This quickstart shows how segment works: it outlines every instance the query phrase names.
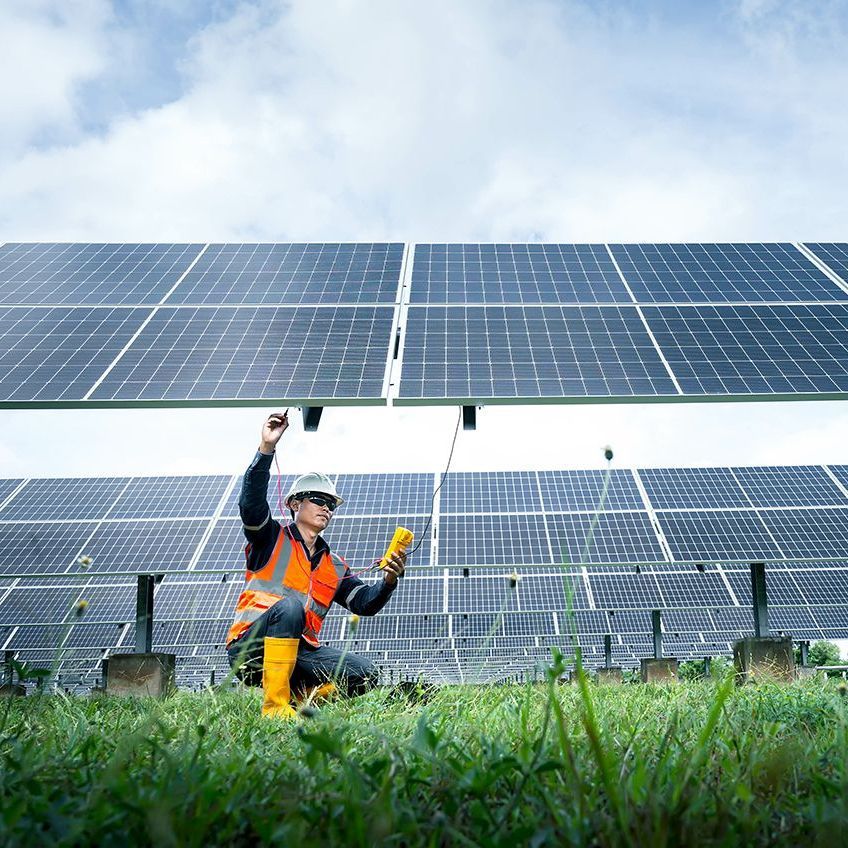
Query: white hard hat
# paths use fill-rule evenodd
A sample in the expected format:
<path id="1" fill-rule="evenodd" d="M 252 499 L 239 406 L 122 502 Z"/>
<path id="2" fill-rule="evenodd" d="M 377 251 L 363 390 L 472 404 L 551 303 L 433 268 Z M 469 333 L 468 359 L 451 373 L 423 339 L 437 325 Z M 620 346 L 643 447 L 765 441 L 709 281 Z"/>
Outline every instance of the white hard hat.
<path id="1" fill-rule="evenodd" d="M 343 499 L 339 496 L 333 483 L 328 476 L 317 472 L 311 472 L 300 476 L 294 480 L 285 497 L 285 503 L 287 506 L 294 495 L 305 492 L 315 492 L 327 495 L 333 497 L 336 501 L 337 506 L 343 503 Z"/>

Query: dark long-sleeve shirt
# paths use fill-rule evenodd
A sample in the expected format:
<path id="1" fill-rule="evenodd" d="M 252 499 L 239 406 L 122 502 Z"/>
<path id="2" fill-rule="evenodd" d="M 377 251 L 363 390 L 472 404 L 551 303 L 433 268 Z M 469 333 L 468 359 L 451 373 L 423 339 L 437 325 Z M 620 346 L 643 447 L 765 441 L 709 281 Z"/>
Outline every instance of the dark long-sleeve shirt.
<path id="1" fill-rule="evenodd" d="M 239 502 L 239 508 L 245 536 L 249 544 L 246 550 L 248 570 L 257 571 L 268 562 L 281 531 L 281 524 L 273 518 L 267 499 L 267 494 L 273 454 L 267 455 L 258 451 L 245 472 Z M 352 574 L 346 565 L 345 575 L 340 582 L 334 600 L 352 613 L 369 616 L 377 613 L 388 601 L 397 585 L 390 586 L 384 579 L 369 585 Z M 296 543 L 300 544 L 314 571 L 320 562 L 322 556 L 331 549 L 321 535 L 316 538 L 314 550 L 311 556 L 296 525 L 293 521 L 288 527 Z"/>

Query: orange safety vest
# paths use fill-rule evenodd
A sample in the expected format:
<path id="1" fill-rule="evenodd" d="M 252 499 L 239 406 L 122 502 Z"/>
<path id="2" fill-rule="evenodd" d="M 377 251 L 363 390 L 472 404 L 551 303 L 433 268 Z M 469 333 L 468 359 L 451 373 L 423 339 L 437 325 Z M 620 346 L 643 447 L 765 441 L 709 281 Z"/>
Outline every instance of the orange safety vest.
<path id="1" fill-rule="evenodd" d="M 325 553 L 314 571 L 299 542 L 293 540 L 287 528 L 281 525 L 275 546 L 267 563 L 259 570 L 245 572 L 245 587 L 237 602 L 234 621 L 227 635 L 227 646 L 238 638 L 265 612 L 283 597 L 297 597 L 303 604 L 305 611 L 305 623 L 302 637 L 315 648 L 319 646 L 318 635 L 346 568 L 345 560 L 332 553 Z"/>

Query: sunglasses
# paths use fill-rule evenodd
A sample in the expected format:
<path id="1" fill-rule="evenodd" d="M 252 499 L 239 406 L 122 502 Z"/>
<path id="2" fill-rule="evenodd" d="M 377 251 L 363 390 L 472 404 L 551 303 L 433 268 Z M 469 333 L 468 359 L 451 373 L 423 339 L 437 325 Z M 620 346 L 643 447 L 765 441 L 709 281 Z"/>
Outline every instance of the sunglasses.
<path id="1" fill-rule="evenodd" d="M 326 507 L 331 513 L 335 511 L 337 504 L 335 500 L 329 497 L 319 494 L 303 493 L 295 497 L 296 499 L 307 500 L 320 507 Z"/>

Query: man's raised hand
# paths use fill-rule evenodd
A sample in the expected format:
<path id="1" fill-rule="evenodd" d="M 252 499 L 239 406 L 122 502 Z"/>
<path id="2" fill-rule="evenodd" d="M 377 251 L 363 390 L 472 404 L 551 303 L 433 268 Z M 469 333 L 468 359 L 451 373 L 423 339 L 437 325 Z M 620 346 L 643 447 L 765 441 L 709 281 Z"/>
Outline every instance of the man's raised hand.
<path id="1" fill-rule="evenodd" d="M 267 454 L 273 453 L 278 442 L 289 426 L 288 415 L 288 411 L 281 413 L 274 413 L 269 416 L 263 424 L 260 448 L 260 452 Z"/>

